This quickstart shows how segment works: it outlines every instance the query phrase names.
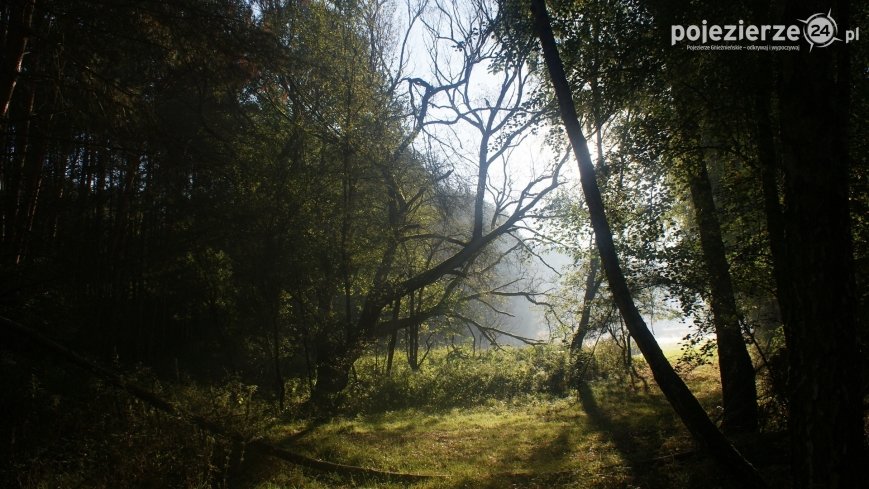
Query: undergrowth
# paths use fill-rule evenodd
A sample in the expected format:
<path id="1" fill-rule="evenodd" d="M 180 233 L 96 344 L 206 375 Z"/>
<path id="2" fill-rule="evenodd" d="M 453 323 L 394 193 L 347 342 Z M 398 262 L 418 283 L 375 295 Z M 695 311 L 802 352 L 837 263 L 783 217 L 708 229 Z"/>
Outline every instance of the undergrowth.
<path id="1" fill-rule="evenodd" d="M 531 348 L 514 348 L 492 349 L 474 352 L 467 349 L 441 349 L 432 352 L 425 363 L 417 370 L 412 370 L 406 363 L 397 362 L 389 373 L 370 355 L 359 360 L 354 367 L 355 375 L 345 398 L 344 412 L 365 412 L 412 407 L 430 409 L 444 409 L 477 405 L 492 400 L 506 400 L 531 395 L 563 396 L 567 391 L 567 360 L 561 349 L 550 345 Z"/>
<path id="2" fill-rule="evenodd" d="M 691 449 L 690 439 L 656 387 L 643 382 L 652 378 L 643 360 L 633 357 L 633 374 L 624 368 L 624 357 L 617 347 L 601 342 L 592 355 L 573 357 L 557 346 L 479 350 L 444 349 L 433 351 L 417 371 L 398 359 L 387 373 L 382 360 L 371 354 L 358 360 L 338 416 L 299 417 L 292 407 L 277 417 L 273 398 L 231 376 L 219 384 L 203 385 L 181 378 L 162 381 L 146 369 L 134 369 L 126 378 L 187 410 L 249 437 L 263 437 L 294 452 L 335 462 L 398 471 L 450 475 L 414 485 L 421 488 L 458 487 L 710 487 L 699 474 L 711 470 L 703 460 L 683 466 L 673 460 L 664 471 L 646 461 Z M 0 360 L 3 411 L 0 487 L 140 487 L 169 488 L 408 487 L 398 483 L 317 473 L 251 454 L 239 446 L 190 425 L 187 421 L 162 413 L 127 394 L 62 365 L 4 354 Z M 714 416 L 721 400 L 716 371 L 710 364 L 682 373 L 706 409 Z M 291 389 L 290 406 L 302 406 L 308 397 L 304 389 Z"/>
<path id="3" fill-rule="evenodd" d="M 113 488 L 126 487 L 149 488 L 184 488 L 231 487 L 235 471 L 243 455 L 240 448 L 175 416 L 164 413 L 126 393 L 65 364 L 55 364 L 48 360 L 33 362 L 20 357 L 3 354 L 0 360 L 0 387 L 4 394 L 0 400 L 0 412 L 4 413 L 0 426 L 0 487 L 45 488 Z M 263 404 L 252 396 L 254 388 L 230 379 L 219 387 L 202 387 L 187 381 L 163 383 L 145 368 L 125 374 L 126 380 L 172 401 L 186 411 L 203 415 L 231 429 L 245 433 L 260 431 L 267 420 Z"/>

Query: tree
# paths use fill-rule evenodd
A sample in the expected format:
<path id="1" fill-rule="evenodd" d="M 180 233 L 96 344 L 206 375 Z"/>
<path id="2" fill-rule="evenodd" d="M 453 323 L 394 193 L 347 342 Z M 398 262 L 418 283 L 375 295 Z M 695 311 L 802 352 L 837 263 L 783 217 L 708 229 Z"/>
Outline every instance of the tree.
<path id="1" fill-rule="evenodd" d="M 754 369 L 743 339 L 741 329 L 742 319 L 737 307 L 727 260 L 705 161 L 701 157 L 696 164 L 696 169 L 690 169 L 689 186 L 697 220 L 704 261 L 709 282 L 711 307 L 717 340 L 724 410 L 721 428 L 725 433 L 750 432 L 757 430 L 757 398 Z"/>
<path id="2" fill-rule="evenodd" d="M 783 233 L 771 233 L 771 239 L 784 239 L 774 244 L 774 263 L 783 313 L 790 371 L 790 426 L 793 445 L 794 480 L 798 487 L 854 487 L 859 485 L 865 462 L 863 441 L 861 377 L 855 315 L 856 304 L 849 202 L 850 47 L 844 45 L 822 52 L 804 50 L 781 59 L 778 90 L 784 208 L 781 217 Z M 817 2 L 792 1 L 785 4 L 784 18 L 795 19 L 822 8 Z M 850 28 L 848 2 L 837 2 L 833 7 L 838 24 L 843 31 Z M 798 80 L 794 79 L 796 73 L 806 74 Z M 780 216 L 773 214 L 770 219 L 777 220 Z"/>
<path id="3" fill-rule="evenodd" d="M 466 302 L 482 300 L 472 284 L 490 274 L 492 264 L 501 259 L 491 246 L 517 230 L 522 220 L 557 183 L 558 167 L 547 168 L 517 188 L 506 171 L 508 154 L 542 117 L 530 97 L 527 53 L 507 62 L 499 58 L 498 46 L 491 36 L 498 22 L 498 13 L 482 1 L 470 6 L 448 1 L 405 5 L 404 25 L 396 23 L 382 1 L 328 6 L 270 3 L 262 5 L 262 22 L 284 40 L 295 64 L 264 74 L 253 99 L 267 136 L 281 152 L 266 152 L 268 164 L 250 183 L 262 196 L 260 212 L 254 212 L 257 235 L 283 237 L 271 247 L 279 257 L 250 272 L 250 277 L 269 277 L 273 284 L 270 303 L 286 301 L 285 327 L 263 336 L 273 345 L 304 323 L 303 337 L 310 338 L 315 404 L 329 406 L 347 383 L 352 363 L 375 341 L 406 330 L 412 359 L 417 357 L 422 326 Z M 408 39 L 416 29 L 428 39 L 433 70 L 428 74 L 408 72 Z M 475 87 L 484 70 L 491 70 L 496 80 L 492 93 L 477 93 Z M 471 130 L 472 146 L 448 143 L 459 124 Z"/>
<path id="4" fill-rule="evenodd" d="M 0 118 L 5 119 L 7 115 L 16 84 L 21 71 L 27 47 L 33 15 L 35 1 L 15 1 L 9 3 L 3 13 L 5 21 L 4 26 L 4 51 L 3 58 L 4 62 L 0 74 Z"/>
<path id="5" fill-rule="evenodd" d="M 574 98 L 583 109 L 589 134 L 595 138 L 598 177 L 620 253 L 629 264 L 626 273 L 633 292 L 665 288 L 682 299 L 683 305 L 692 308 L 697 296 L 704 296 L 711 305 L 723 385 L 724 429 L 728 431 L 753 431 L 757 425 L 757 407 L 754 369 L 741 331 L 742 321 L 730 275 L 722 232 L 704 160 L 716 157 L 710 148 L 726 144 L 713 135 L 732 129 L 724 123 L 715 123 L 716 114 L 732 108 L 703 96 L 713 66 L 700 62 L 687 66 L 678 54 L 659 52 L 648 33 L 653 29 L 652 16 L 642 6 L 629 2 L 586 1 L 561 4 L 555 29 L 561 34 L 569 78 L 575 88 Z M 685 219 L 699 231 L 702 247 L 688 259 L 676 260 L 674 254 L 688 251 L 674 245 L 681 231 L 676 224 L 684 187 L 688 187 L 696 219 Z M 596 292 L 594 273 L 599 266 L 592 255 L 585 283 L 578 332 L 572 343 L 575 350 L 588 330 L 588 307 Z M 604 126 L 612 151 L 604 152 Z M 705 274 L 696 272 L 697 261 L 707 265 Z M 689 238 L 697 232 L 684 229 Z M 705 135 L 697 134 L 701 126 Z"/>
<path id="6" fill-rule="evenodd" d="M 27 48 L 11 84 L 5 84 L 8 108 L 3 120 L 2 196 L 0 249 L 4 303 L 17 316 L 65 317 L 60 333 L 94 350 L 142 359 L 171 355 L 190 346 L 190 338 L 216 340 L 223 327 L 203 331 L 193 318 L 206 310 L 206 288 L 190 287 L 176 295 L 178 282 L 195 283 L 198 270 L 192 257 L 206 255 L 207 246 L 186 246 L 193 241 L 202 242 L 203 229 L 191 224 L 214 181 L 210 177 L 227 167 L 229 145 L 240 131 L 237 93 L 250 74 L 238 66 L 243 50 L 266 51 L 265 40 L 256 36 L 245 22 L 249 10 L 240 2 L 185 2 L 156 6 L 133 1 L 99 5 L 88 2 L 13 2 L 3 15 L 12 31 L 26 11 L 29 22 Z M 9 31 L 10 51 L 21 39 Z"/>
<path id="7" fill-rule="evenodd" d="M 672 368 L 640 315 L 632 299 L 619 263 L 599 189 L 596 184 L 593 165 L 578 119 L 567 80 L 557 50 L 544 1 L 536 0 L 532 3 L 535 29 L 542 45 L 544 58 L 559 104 L 562 120 L 579 166 L 584 194 L 589 207 L 590 217 L 595 233 L 595 238 L 610 288 L 628 328 L 650 366 L 656 381 L 693 436 L 727 467 L 731 468 L 742 482 L 753 487 L 765 487 L 764 482 L 751 464 L 743 458 L 714 425 L 695 398 Z"/>

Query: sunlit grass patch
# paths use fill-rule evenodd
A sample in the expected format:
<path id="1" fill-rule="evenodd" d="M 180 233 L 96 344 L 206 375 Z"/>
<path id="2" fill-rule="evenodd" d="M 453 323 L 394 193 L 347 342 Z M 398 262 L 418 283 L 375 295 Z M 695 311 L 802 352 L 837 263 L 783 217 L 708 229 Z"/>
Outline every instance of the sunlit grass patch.
<path id="1" fill-rule="evenodd" d="M 455 408 L 441 412 L 406 409 L 339 419 L 311 430 L 293 441 L 293 446 L 303 449 L 313 456 L 325 458 L 336 457 L 343 462 L 403 471 L 438 472 L 448 468 L 451 473 L 479 473 L 481 464 L 506 471 L 522 468 L 530 462 L 537 466 L 544 462 L 553 468 L 561 468 L 552 447 L 574 442 L 570 437 L 587 434 L 582 415 L 569 400 L 552 400 L 541 402 L 492 402 L 474 408 Z M 553 453 L 545 457 L 535 456 L 535 451 L 543 449 Z"/>
<path id="2" fill-rule="evenodd" d="M 709 470 L 701 456 L 696 460 L 666 459 L 671 455 L 693 450 L 691 438 L 655 384 L 643 359 L 635 356 L 635 367 L 649 385 L 625 375 L 614 375 L 599 369 L 599 375 L 572 388 L 565 385 L 560 395 L 546 391 L 547 380 L 534 380 L 542 366 L 558 366 L 562 352 L 507 350 L 453 361 L 434 354 L 435 361 L 417 372 L 397 368 L 389 379 L 360 367 L 360 387 L 370 400 L 325 422 L 299 420 L 274 427 L 267 435 L 270 440 L 293 451 L 328 461 L 397 472 L 445 476 L 411 484 L 375 478 L 359 479 L 274 464 L 256 478 L 261 487 L 484 488 L 555 488 L 694 487 Z M 712 414 L 720 400 L 717 365 L 703 365 L 682 372 L 688 384 Z M 465 386 L 467 392 L 458 397 L 450 397 L 449 385 Z M 386 402 L 377 401 L 384 392 L 390 396 Z M 433 394 L 432 402 L 426 402 L 425 394 Z M 494 390 L 491 381 L 500 382 Z"/>
<path id="3" fill-rule="evenodd" d="M 445 475 L 449 477 L 415 483 L 412 487 L 582 487 L 595 488 L 624 487 L 635 478 L 634 461 L 655 456 L 663 449 L 678 450 L 687 440 L 669 414 L 663 416 L 667 421 L 661 425 L 660 402 L 646 405 L 655 394 L 628 393 L 623 396 L 614 388 L 601 385 L 590 389 L 597 402 L 594 414 L 578 397 L 558 398 L 534 398 L 492 402 L 469 408 L 455 408 L 438 412 L 415 409 L 407 409 L 343 418 L 312 428 L 295 437 L 280 428 L 273 433 L 273 440 L 311 456 L 337 462 L 402 472 Z M 305 476 L 295 469 L 289 471 L 305 479 L 295 479 L 286 473 L 274 474 L 271 487 L 406 487 L 405 483 L 382 481 L 338 481 L 319 474 Z M 320 486 L 325 477 L 330 481 L 326 486 Z"/>

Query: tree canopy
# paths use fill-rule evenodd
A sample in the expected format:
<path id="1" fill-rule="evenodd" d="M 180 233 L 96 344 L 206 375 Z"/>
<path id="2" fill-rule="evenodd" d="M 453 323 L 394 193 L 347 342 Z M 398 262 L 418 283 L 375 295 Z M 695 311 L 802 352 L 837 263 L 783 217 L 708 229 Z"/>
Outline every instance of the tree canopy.
<path id="1" fill-rule="evenodd" d="M 632 380 L 638 375 L 631 343 L 638 346 L 659 386 L 697 440 L 749 484 L 765 484 L 728 438 L 783 431 L 789 439 L 791 480 L 796 487 L 855 487 L 864 472 L 867 385 L 867 173 L 866 168 L 867 42 L 849 38 L 867 19 L 867 7 L 846 2 L 691 2 L 690 8 L 668 0 L 407 0 L 304 1 L 288 0 L 12 0 L 0 6 L 0 145 L 0 318 L 32 330 L 95 362 L 121 369 L 145 366 L 162 382 L 189 380 L 199 386 L 248 385 L 281 416 L 330 416 L 359 396 L 357 368 L 373 357 L 379 378 L 389 378 L 399 356 L 416 373 L 443 348 L 456 357 L 509 343 L 563 345 L 563 363 L 546 365 L 553 384 L 582 389 L 600 337 L 617 344 Z M 713 23 L 799 24 L 819 12 L 836 19 L 839 39 L 827 46 L 800 44 L 795 51 L 695 51 L 670 39 L 671 26 Z M 27 412 L 24 372 L 51 363 L 29 349 L 19 327 L 3 332 L 1 368 L 9 371 L 10 410 Z M 678 374 L 690 363 L 709 361 L 714 351 L 720 382 L 721 418 L 709 417 Z M 643 319 L 664 310 L 693 324 L 681 363 L 673 368 Z M 546 311 L 550 335 L 534 337 L 504 325 L 516 307 Z M 557 279 L 534 276 L 552 255 L 569 256 L 570 265 L 546 270 Z M 25 423 L 15 417 L 2 427 L 12 440 Z M 106 375 L 109 383 L 136 394 L 125 378 Z M 570 154 L 576 157 L 581 180 L 569 168 Z"/>

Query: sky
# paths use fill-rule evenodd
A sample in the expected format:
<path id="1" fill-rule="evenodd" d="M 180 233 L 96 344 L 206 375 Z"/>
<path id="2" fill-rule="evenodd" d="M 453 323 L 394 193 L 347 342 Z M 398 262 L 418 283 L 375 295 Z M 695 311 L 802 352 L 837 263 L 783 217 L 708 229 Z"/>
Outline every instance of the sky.
<path id="1" fill-rule="evenodd" d="M 445 19 L 426 16 L 426 21 L 442 38 L 438 40 L 431 38 L 432 31 L 426 29 L 423 23 L 418 21 L 410 32 L 406 49 L 407 77 L 419 77 L 433 84 L 433 70 L 436 63 L 447 76 L 461 72 L 461 51 L 454 49 L 454 41 L 445 39 L 456 26 L 451 26 Z M 506 166 L 494 168 L 490 175 L 490 183 L 498 186 L 509 178 L 519 190 L 530 180 L 546 170 L 560 157 L 544 140 L 550 128 L 542 127 L 537 134 L 529 135 L 508 154 Z M 436 128 L 432 131 L 442 142 L 443 157 L 456 165 L 458 174 L 464 174 L 467 181 L 472 181 L 476 172 L 476 153 L 480 139 L 480 133 L 465 122 L 459 122 L 453 126 Z M 532 304 L 523 298 L 512 298 L 505 307 L 513 317 L 502 318 L 505 329 L 530 338 L 550 340 L 550 329 L 544 318 L 544 308 Z M 474 70 L 468 93 L 471 105 L 484 110 L 490 100 L 496 100 L 502 75 L 489 72 L 485 63 Z M 538 260 L 531 260 L 524 273 L 541 279 L 541 289 L 552 289 L 558 286 L 558 277 L 549 267 L 563 272 L 573 262 L 570 257 L 556 250 L 544 251 L 545 265 Z M 661 345 L 676 344 L 691 330 L 690 321 L 645 317 L 646 321 Z M 579 178 L 576 164 L 571 156 L 560 173 L 565 187 L 579 190 Z M 398 24 L 396 34 L 401 36 L 408 14 L 399 3 L 395 13 Z M 450 116 L 454 113 L 447 109 L 431 110 L 430 117 Z M 589 144 L 595 159 L 595 144 Z M 472 2 L 458 2 L 463 6 L 469 6 Z"/>

